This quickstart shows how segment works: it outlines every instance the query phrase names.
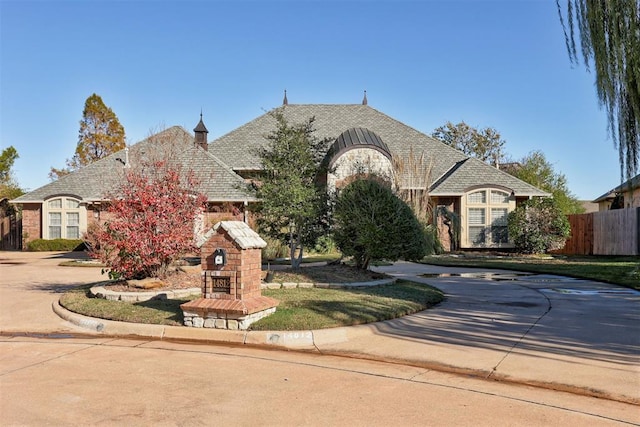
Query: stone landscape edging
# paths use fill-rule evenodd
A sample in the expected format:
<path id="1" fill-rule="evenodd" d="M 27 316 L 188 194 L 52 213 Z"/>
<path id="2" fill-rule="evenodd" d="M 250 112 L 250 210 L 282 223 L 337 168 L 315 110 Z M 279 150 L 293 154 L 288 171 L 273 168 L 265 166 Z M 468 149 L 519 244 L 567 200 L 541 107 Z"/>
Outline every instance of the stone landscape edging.
<path id="1" fill-rule="evenodd" d="M 155 299 L 164 299 L 183 298 L 192 295 L 201 294 L 201 288 L 192 288 L 168 290 L 135 292 L 115 291 L 106 289 L 102 286 L 94 286 L 89 289 L 93 297 L 115 301 L 136 302 L 140 302 Z"/>
<path id="2" fill-rule="evenodd" d="M 192 288 L 168 290 L 132 292 L 107 290 L 104 286 L 99 285 L 90 287 L 90 292 L 93 297 L 115 301 L 134 302 L 140 302 L 155 299 L 163 299 L 184 298 L 193 295 L 201 294 L 201 288 Z M 304 282 L 279 282 L 261 283 L 261 289 L 283 289 L 306 288 L 340 289 L 351 288 L 356 288 L 385 285 L 394 283 L 398 280 L 395 278 L 388 278 L 379 280 L 363 282 L 339 283 L 324 283 L 320 282 L 316 283 Z"/>
<path id="3" fill-rule="evenodd" d="M 341 289 L 350 288 L 357 288 L 362 287 L 377 286 L 395 283 L 398 278 L 388 278 L 379 280 L 362 282 L 336 283 L 324 283 L 320 282 L 316 283 L 302 282 L 270 282 L 261 284 L 261 289 L 282 289 L 305 288 Z"/>

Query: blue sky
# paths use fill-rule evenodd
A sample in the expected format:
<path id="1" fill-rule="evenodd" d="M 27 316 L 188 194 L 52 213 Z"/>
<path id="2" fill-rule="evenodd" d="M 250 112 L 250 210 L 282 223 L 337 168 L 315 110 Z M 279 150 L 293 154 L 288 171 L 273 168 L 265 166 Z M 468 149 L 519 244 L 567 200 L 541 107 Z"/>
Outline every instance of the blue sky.
<path id="1" fill-rule="evenodd" d="M 443 123 L 464 121 L 475 127 L 495 127 L 506 141 L 506 152 L 516 160 L 534 150 L 541 150 L 557 171 L 566 175 L 571 193 L 582 199 L 594 199 L 620 183 L 619 155 L 608 135 L 605 114 L 598 106 L 593 75 L 569 62 L 554 0 L 383 1 L 64 1 L 0 0 L 0 149 L 13 144 L 20 156 L 13 167 L 19 185 L 32 190 L 47 183 L 50 166 L 61 167 L 74 153 L 85 99 L 95 92 L 112 108 L 125 128 L 128 144 L 137 142 L 156 130 L 179 124 L 191 131 L 197 123 L 202 109 L 210 141 L 281 104 L 285 88 L 290 103 L 359 104 L 366 89 L 370 106 L 428 134 Z"/>

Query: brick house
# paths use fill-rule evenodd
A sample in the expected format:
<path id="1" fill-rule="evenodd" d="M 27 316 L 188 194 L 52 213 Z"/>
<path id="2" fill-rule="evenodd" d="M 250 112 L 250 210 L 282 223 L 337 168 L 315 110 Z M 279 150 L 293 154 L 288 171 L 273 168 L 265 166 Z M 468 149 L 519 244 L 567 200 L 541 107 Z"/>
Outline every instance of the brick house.
<path id="1" fill-rule="evenodd" d="M 331 167 L 325 183 L 332 192 L 349 182 L 355 174 L 370 173 L 392 177 L 396 172 L 396 160 L 423 155 L 431 170 L 420 178 L 405 174 L 395 180 L 401 188 L 423 191 L 427 187 L 434 210 L 452 215 L 439 215 L 437 220 L 441 239 L 445 248 L 511 248 L 506 228 L 506 217 L 519 203 L 532 197 L 545 197 L 549 194 L 522 181 L 505 172 L 450 147 L 369 106 L 365 97 L 361 104 L 289 104 L 286 97 L 280 110 L 288 123 L 301 123 L 314 116 L 315 137 L 333 141 L 325 159 Z M 100 209 L 108 189 L 112 188 L 123 168 L 129 167 L 161 146 L 171 146 L 176 160 L 186 168 L 193 169 L 204 184 L 203 191 L 208 197 L 208 222 L 218 219 L 247 220 L 247 206 L 258 201 L 244 184 L 261 173 L 261 162 L 256 152 L 268 142 L 265 136 L 275 129 L 276 121 L 270 111 L 211 142 L 207 143 L 207 131 L 201 118 L 192 135 L 181 127 L 173 127 L 85 167 L 79 171 L 26 194 L 11 202 L 23 205 L 24 229 L 28 239 L 81 236 L 91 222 L 102 218 Z M 455 222 L 446 219 L 456 217 Z"/>
<path id="2" fill-rule="evenodd" d="M 246 220 L 248 204 L 256 202 L 256 198 L 246 190 L 246 182 L 207 150 L 207 131 L 201 120 L 195 130 L 196 137 L 179 126 L 169 128 L 133 145 L 97 161 L 77 171 L 17 198 L 11 202 L 22 206 L 22 216 L 24 247 L 30 240 L 59 238 L 74 239 L 81 238 L 91 223 L 106 220 L 108 214 L 105 210 L 106 199 L 117 189 L 127 169 L 145 162 L 164 159 L 179 166 L 183 171 L 193 171 L 201 184 L 199 190 L 208 197 L 203 226 L 212 225 L 221 220 Z"/>

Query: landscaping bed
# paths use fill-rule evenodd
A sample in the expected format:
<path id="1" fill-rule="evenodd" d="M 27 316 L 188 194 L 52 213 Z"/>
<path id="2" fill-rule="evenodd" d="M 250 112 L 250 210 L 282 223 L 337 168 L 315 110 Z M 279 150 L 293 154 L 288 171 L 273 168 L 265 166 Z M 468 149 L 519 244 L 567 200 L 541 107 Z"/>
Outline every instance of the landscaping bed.
<path id="1" fill-rule="evenodd" d="M 318 329 L 367 323 L 394 318 L 419 311 L 441 302 L 444 297 L 440 291 L 429 286 L 407 281 L 399 281 L 394 284 L 351 289 L 331 289 L 309 288 L 264 290 L 262 294 L 281 301 L 276 313 L 252 325 L 251 330 L 299 330 Z M 182 299 L 162 299 L 136 302 L 114 301 L 90 297 L 89 288 L 93 285 L 86 285 L 67 292 L 60 299 L 61 305 L 71 311 L 88 316 L 119 321 L 180 326 L 183 321 L 180 305 L 200 296 L 196 295 Z M 279 281 L 344 283 L 377 280 L 386 276 L 371 272 L 362 272 L 347 266 L 324 266 L 320 267 L 306 267 L 297 272 L 287 270 L 275 272 L 275 280 Z M 167 286 L 156 290 L 167 290 L 199 286 L 200 274 L 199 270 L 178 274 L 166 282 Z M 106 282 L 99 284 L 107 288 L 129 291 L 133 289 L 120 282 Z"/>

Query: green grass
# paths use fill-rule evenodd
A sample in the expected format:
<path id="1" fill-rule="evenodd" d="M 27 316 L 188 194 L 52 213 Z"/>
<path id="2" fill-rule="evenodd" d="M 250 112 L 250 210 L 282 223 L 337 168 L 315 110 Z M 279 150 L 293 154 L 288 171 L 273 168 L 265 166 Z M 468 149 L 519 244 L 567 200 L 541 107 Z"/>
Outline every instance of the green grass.
<path id="1" fill-rule="evenodd" d="M 409 281 L 399 281 L 394 284 L 363 288 L 341 289 L 298 288 L 292 289 L 264 290 L 263 295 L 279 300 L 280 304 L 275 313 L 251 325 L 251 330 L 297 330 L 320 329 L 368 323 L 396 318 L 419 311 L 439 303 L 444 299 L 442 292 L 429 286 Z"/>
<path id="2" fill-rule="evenodd" d="M 139 323 L 169 325 L 183 325 L 183 318 L 180 305 L 190 300 L 189 298 L 176 300 L 171 299 L 161 300 L 153 300 L 133 303 L 88 297 L 90 284 L 69 291 L 63 294 L 60 300 L 60 305 L 73 312 L 92 317 L 110 320 Z M 199 297 L 194 295 L 191 299 Z"/>
<path id="3" fill-rule="evenodd" d="M 275 313 L 253 324 L 252 330 L 300 330 L 328 328 L 374 322 L 398 317 L 425 309 L 442 301 L 444 297 L 440 291 L 426 285 L 405 281 L 399 281 L 395 284 L 354 289 L 333 289 L 305 288 L 269 290 L 264 290 L 262 294 L 281 301 Z M 88 285 L 66 292 L 60 299 L 61 305 L 71 311 L 91 317 L 128 322 L 169 325 L 182 325 L 183 319 L 180 305 L 190 299 L 172 300 L 158 300 L 134 303 L 107 300 L 88 297 Z"/>
<path id="4" fill-rule="evenodd" d="M 590 279 L 623 286 L 638 290 L 640 290 L 640 257 L 633 256 L 507 256 L 499 258 L 479 255 L 465 255 L 459 256 L 433 256 L 425 258 L 422 262 L 431 265 L 489 268 L 515 270 L 527 272 L 564 275 L 571 277 Z"/>

